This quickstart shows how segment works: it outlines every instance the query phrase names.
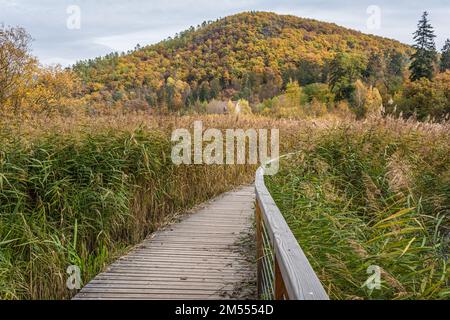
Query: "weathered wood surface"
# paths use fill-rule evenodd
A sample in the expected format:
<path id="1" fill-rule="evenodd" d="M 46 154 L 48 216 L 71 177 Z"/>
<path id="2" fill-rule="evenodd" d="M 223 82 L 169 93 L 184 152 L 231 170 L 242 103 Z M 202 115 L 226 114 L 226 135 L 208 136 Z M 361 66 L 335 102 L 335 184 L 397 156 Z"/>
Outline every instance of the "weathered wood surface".
<path id="1" fill-rule="evenodd" d="M 245 248 L 255 241 L 250 238 L 254 208 L 254 187 L 245 187 L 236 191 L 227 193 L 206 204 L 194 213 L 182 217 L 181 221 L 152 235 L 128 254 L 114 263 L 103 273 L 99 275 L 84 287 L 74 299 L 81 300 L 116 299 L 184 299 L 190 300 L 201 299 L 254 299 L 255 285 L 254 281 L 256 272 L 254 259 Z"/>
<path id="2" fill-rule="evenodd" d="M 257 171 L 255 183 L 257 207 L 258 215 L 267 230 L 276 261 L 274 261 L 276 269 L 274 282 L 275 286 L 275 299 L 280 299 L 284 296 L 292 300 L 328 300 L 329 298 L 321 283 L 296 239 L 265 185 L 264 180 L 264 169 L 261 168 Z M 261 274 L 262 270 L 258 264 L 258 276 L 262 278 Z M 262 279 L 258 278 L 258 286 Z M 258 254 L 258 261 L 262 259 Z"/>

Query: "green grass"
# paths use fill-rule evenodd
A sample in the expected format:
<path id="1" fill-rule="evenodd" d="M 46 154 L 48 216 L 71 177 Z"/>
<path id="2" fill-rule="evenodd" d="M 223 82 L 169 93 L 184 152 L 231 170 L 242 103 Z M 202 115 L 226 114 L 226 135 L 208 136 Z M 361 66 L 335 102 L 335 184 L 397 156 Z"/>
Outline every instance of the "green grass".
<path id="1" fill-rule="evenodd" d="M 282 162 L 281 171 L 278 175 L 266 179 L 269 189 L 327 291 L 332 299 L 450 299 L 448 260 L 450 233 L 450 143 L 448 126 L 438 130 L 423 130 L 415 128 L 400 128 L 378 123 L 368 123 L 342 126 L 326 130 L 311 139 L 304 151 Z M 381 267 L 382 290 L 370 290 L 363 285 L 368 278 L 367 268 L 372 265 Z"/>

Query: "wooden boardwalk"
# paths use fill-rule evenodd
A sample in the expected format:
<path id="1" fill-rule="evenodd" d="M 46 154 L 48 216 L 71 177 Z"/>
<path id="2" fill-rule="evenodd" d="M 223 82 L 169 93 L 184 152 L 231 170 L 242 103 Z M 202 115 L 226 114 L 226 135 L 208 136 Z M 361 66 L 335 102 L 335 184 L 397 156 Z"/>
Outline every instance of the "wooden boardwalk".
<path id="1" fill-rule="evenodd" d="M 103 273 L 99 275 L 84 287 L 74 299 L 84 300 L 111 299 L 184 299 L 188 300 L 203 299 L 256 299 L 255 290 L 256 264 L 254 258 L 254 241 L 252 237 L 254 206 L 254 187 L 249 186 L 223 195 L 204 205 L 195 212 L 182 217 L 181 221 L 152 235 L 128 254 L 114 263 Z"/>

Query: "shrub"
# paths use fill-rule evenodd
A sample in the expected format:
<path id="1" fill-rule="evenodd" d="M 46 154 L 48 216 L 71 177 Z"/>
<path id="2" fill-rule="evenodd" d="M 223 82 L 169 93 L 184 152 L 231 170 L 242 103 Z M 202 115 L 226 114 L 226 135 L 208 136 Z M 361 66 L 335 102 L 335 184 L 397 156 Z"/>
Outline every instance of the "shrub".
<path id="1" fill-rule="evenodd" d="M 396 98 L 397 110 L 407 117 L 415 116 L 420 120 L 424 120 L 430 117 L 440 120 L 450 113 L 450 71 L 448 71 L 437 75 L 433 81 L 431 81 L 425 78 L 412 82 L 406 83 L 401 94 Z"/>

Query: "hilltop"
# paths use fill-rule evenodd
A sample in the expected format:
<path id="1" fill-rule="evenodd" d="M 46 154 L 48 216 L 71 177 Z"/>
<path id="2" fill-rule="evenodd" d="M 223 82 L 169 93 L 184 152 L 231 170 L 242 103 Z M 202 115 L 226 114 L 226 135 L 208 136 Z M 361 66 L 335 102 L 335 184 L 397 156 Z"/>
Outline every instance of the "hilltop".
<path id="1" fill-rule="evenodd" d="M 215 98 L 228 99 L 246 98 L 252 102 L 259 102 L 279 94 L 290 80 L 296 80 L 302 85 L 328 82 L 330 61 L 340 52 L 350 54 L 366 66 L 372 55 L 379 54 L 387 59 L 400 56 L 406 58 L 411 48 L 397 41 L 366 34 L 329 23 L 287 15 L 264 12 L 248 12 L 231 16 L 191 28 L 159 43 L 143 47 L 137 46 L 135 50 L 123 54 L 113 53 L 103 57 L 77 63 L 74 68 L 84 82 L 84 94 L 93 99 L 111 104 L 118 103 L 127 103 L 139 107 L 165 107 L 171 110 L 178 110 L 198 101 L 208 101 Z"/>

